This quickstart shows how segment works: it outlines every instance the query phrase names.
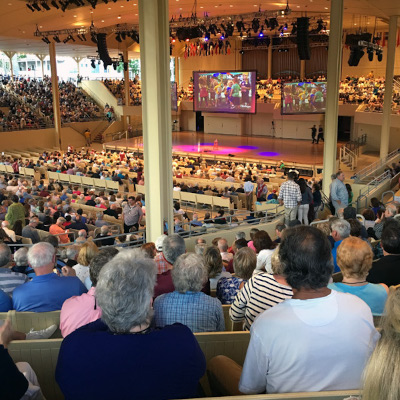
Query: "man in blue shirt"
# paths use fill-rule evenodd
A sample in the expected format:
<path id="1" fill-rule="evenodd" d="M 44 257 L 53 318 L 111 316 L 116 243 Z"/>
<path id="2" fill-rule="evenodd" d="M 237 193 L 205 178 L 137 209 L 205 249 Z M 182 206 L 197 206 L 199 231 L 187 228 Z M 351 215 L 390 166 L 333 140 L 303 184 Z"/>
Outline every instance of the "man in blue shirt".
<path id="1" fill-rule="evenodd" d="M 190 253 L 186 253 L 181 255 L 176 261 L 172 270 L 172 278 L 175 289 L 174 292 L 161 295 L 154 302 L 154 318 L 156 327 L 162 327 L 176 323 L 181 323 L 187 326 L 194 332 L 201 332 L 224 331 L 225 327 L 223 312 L 221 302 L 217 299 L 209 296 L 202 292 L 201 290 L 208 277 L 207 271 L 202 257 L 196 254 Z"/>
<path id="2" fill-rule="evenodd" d="M 56 261 L 55 249 L 50 243 L 40 242 L 31 247 L 28 253 L 28 260 L 29 264 L 34 270 L 36 275 L 31 281 L 24 284 L 15 289 L 13 295 L 13 308 L 17 311 L 23 311 L 44 312 L 60 310 L 65 300 L 73 296 L 78 296 L 88 291 L 77 277 L 72 277 L 66 276 L 62 277 L 52 272 Z"/>
<path id="3" fill-rule="evenodd" d="M 347 189 L 344 183 L 345 175 L 341 170 L 336 173 L 336 179 L 332 182 L 331 187 L 330 198 L 331 196 L 332 203 L 335 208 L 336 215 L 338 215 L 338 211 L 347 207 L 348 203 L 348 199 L 349 197 Z"/>

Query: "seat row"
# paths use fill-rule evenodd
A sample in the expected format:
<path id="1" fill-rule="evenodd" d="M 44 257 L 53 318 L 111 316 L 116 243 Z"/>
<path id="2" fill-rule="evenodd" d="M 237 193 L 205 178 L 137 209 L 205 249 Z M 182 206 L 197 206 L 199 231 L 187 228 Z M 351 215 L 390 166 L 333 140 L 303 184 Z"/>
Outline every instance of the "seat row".
<path id="1" fill-rule="evenodd" d="M 47 340 L 16 341 L 9 344 L 9 353 L 15 362 L 23 361 L 28 362 L 36 373 L 44 395 L 47 399 L 60 400 L 64 398 L 55 380 L 55 372 L 57 361 L 62 339 L 51 339 Z M 206 359 L 207 363 L 214 357 L 218 355 L 224 355 L 232 359 L 240 365 L 243 365 L 247 350 L 250 338 L 250 332 L 220 332 L 216 333 L 195 333 L 195 336 Z M 318 392 L 306 393 L 274 394 L 267 394 L 243 396 L 238 396 L 226 397 L 229 399 L 236 400 L 287 400 L 291 399 L 306 400 L 312 399 L 317 400 L 342 400 L 346 397 L 360 394 L 360 390 L 346 390 L 344 391 Z M 206 373 L 200 381 L 202 387 L 207 396 L 211 396 L 211 391 Z"/>
<path id="2" fill-rule="evenodd" d="M 106 189 L 115 191 L 119 191 L 120 187 L 119 183 L 116 181 L 101 179 L 75 175 L 71 175 L 60 173 L 48 171 L 48 178 L 57 181 L 74 184 L 82 186 L 89 186 L 98 189 Z"/>

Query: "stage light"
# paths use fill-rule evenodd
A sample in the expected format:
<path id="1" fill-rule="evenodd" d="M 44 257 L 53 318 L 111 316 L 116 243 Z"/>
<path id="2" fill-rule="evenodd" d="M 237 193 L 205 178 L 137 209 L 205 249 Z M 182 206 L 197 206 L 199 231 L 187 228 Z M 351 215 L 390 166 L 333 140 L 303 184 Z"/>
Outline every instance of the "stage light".
<path id="1" fill-rule="evenodd" d="M 41 1 L 41 4 L 42 8 L 43 8 L 48 11 L 50 10 L 50 8 L 47 3 L 47 1 Z"/>
<path id="2" fill-rule="evenodd" d="M 126 32 L 121 32 L 121 36 L 122 40 L 125 40 L 126 38 Z"/>
<path id="3" fill-rule="evenodd" d="M 33 13 L 35 10 L 31 5 L 27 3 L 26 5 L 28 9 L 29 8 Z"/>
<path id="4" fill-rule="evenodd" d="M 61 43 L 61 39 L 60 41 L 59 36 L 57 36 L 57 35 L 53 37 L 53 40 L 57 43 Z"/>
<path id="5" fill-rule="evenodd" d="M 117 33 L 115 39 L 119 42 L 121 43 L 122 41 L 120 33 Z"/>
<path id="6" fill-rule="evenodd" d="M 367 53 L 369 61 L 373 61 L 374 51 L 373 49 L 369 47 L 368 49 L 367 47 Z"/>
<path id="7" fill-rule="evenodd" d="M 244 50 L 240 50 L 239 52 L 242 56 L 244 54 Z"/>
<path id="8" fill-rule="evenodd" d="M 270 30 L 272 31 L 273 30 L 277 27 L 279 26 L 279 22 L 278 24 L 277 18 L 270 18 L 269 21 Z"/>
<path id="9" fill-rule="evenodd" d="M 95 60 L 91 60 L 91 66 L 94 70 L 96 67 Z"/>
<path id="10" fill-rule="evenodd" d="M 91 41 L 96 44 L 97 44 L 97 38 L 95 33 L 93 32 L 91 32 Z"/>
<path id="11" fill-rule="evenodd" d="M 288 29 L 288 25 L 286 22 L 284 25 L 284 30 L 287 30 Z"/>
<path id="12" fill-rule="evenodd" d="M 52 0 L 51 3 L 51 4 L 54 8 L 59 9 L 59 5 L 57 4 L 56 0 Z"/>
<path id="13" fill-rule="evenodd" d="M 32 7 L 36 9 L 38 11 L 42 11 L 38 4 L 35 2 L 33 4 L 32 2 Z"/>
<path id="14" fill-rule="evenodd" d="M 258 36 L 261 37 L 265 36 L 264 35 L 263 32 L 260 32 Z"/>
<path id="15" fill-rule="evenodd" d="M 44 42 L 47 44 L 50 44 L 51 43 L 49 39 L 47 37 L 43 37 L 42 40 Z"/>
<path id="16" fill-rule="evenodd" d="M 317 22 L 318 26 L 317 24 L 316 32 L 318 33 L 322 30 L 324 29 L 324 21 L 321 19 L 320 18 Z"/>
<path id="17" fill-rule="evenodd" d="M 259 20 L 260 19 L 254 18 L 252 22 L 252 28 L 255 34 L 256 33 L 257 33 L 260 27 Z"/>
<path id="18" fill-rule="evenodd" d="M 377 59 L 380 63 L 381 62 L 383 57 L 383 52 L 380 50 L 378 50 L 376 51 Z"/>
<path id="19" fill-rule="evenodd" d="M 297 24 L 294 22 L 291 24 L 292 26 L 291 34 L 294 35 L 297 31 Z"/>

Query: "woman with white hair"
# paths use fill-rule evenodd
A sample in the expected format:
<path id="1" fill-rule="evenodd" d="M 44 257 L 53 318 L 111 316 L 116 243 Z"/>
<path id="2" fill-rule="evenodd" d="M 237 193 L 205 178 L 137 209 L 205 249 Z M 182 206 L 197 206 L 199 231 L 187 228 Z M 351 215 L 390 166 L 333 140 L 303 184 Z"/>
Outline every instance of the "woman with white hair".
<path id="1" fill-rule="evenodd" d="M 99 400 L 120 399 L 172 399 L 196 397 L 198 382 L 205 372 L 205 358 L 194 336 L 188 328 L 180 324 L 176 324 L 157 329 L 151 328 L 153 292 L 156 279 L 156 269 L 155 262 L 144 255 L 142 251 L 134 249 L 121 252 L 105 265 L 101 270 L 96 288 L 96 298 L 98 306 L 102 308 L 102 318 L 75 331 L 66 337 L 61 346 L 56 371 L 56 379 L 66 399 L 90 398 Z"/>
<path id="2" fill-rule="evenodd" d="M 35 275 L 33 268 L 29 266 L 28 259 L 28 248 L 24 247 L 22 247 L 14 253 L 14 258 L 15 266 L 12 267 L 12 271 L 15 272 L 22 273 L 28 276 L 28 278 L 33 278 Z"/>

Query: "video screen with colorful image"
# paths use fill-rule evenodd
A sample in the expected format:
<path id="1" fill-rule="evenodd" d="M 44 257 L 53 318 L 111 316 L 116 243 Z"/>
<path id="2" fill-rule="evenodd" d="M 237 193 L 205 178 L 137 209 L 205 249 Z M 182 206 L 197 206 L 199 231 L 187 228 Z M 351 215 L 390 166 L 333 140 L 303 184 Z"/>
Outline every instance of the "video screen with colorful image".
<path id="1" fill-rule="evenodd" d="M 193 72 L 194 90 L 194 111 L 198 111 L 220 113 L 241 113 L 254 114 L 256 111 L 256 71 L 232 71 L 228 72 Z"/>
<path id="2" fill-rule="evenodd" d="M 326 105 L 326 82 L 298 82 L 294 83 L 282 83 L 281 102 L 281 114 L 287 115 L 290 114 L 312 114 L 325 113 Z"/>

